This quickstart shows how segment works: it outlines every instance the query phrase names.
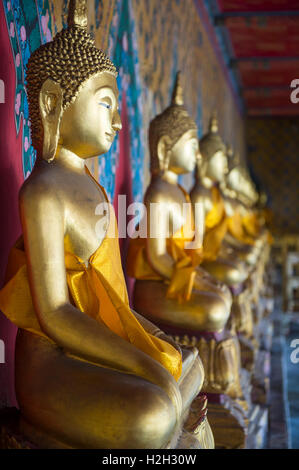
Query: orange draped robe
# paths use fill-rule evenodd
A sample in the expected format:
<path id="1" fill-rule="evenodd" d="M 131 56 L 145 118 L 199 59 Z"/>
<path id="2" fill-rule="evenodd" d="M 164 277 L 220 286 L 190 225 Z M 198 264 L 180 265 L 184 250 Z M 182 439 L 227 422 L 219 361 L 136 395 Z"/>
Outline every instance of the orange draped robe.
<path id="1" fill-rule="evenodd" d="M 127 261 L 127 272 L 129 276 L 139 280 L 156 280 L 163 281 L 170 284 L 167 291 L 167 297 L 176 299 L 181 302 L 190 300 L 196 274 L 196 267 L 202 262 L 202 248 L 187 248 L 186 244 L 193 241 L 194 237 L 194 221 L 189 221 L 179 229 L 174 235 L 167 239 L 166 244 L 167 251 L 174 261 L 174 267 L 172 276 L 170 281 L 153 269 L 148 259 L 146 248 L 147 238 L 141 238 L 131 239 L 128 252 Z M 184 189 L 180 187 L 186 198 L 186 201 L 190 203 L 190 198 Z"/>
<path id="2" fill-rule="evenodd" d="M 203 244 L 203 256 L 205 261 L 215 261 L 218 255 L 224 238 L 227 233 L 229 233 L 237 240 L 242 243 L 253 245 L 255 242 L 254 238 L 249 234 L 245 230 L 242 216 L 241 216 L 237 210 L 230 218 L 226 214 L 224 204 L 219 188 L 215 186 L 211 189 L 213 206 L 206 216 L 205 221 L 205 232 Z"/>
<path id="3" fill-rule="evenodd" d="M 181 355 L 172 345 L 146 332 L 130 309 L 126 285 L 123 274 L 119 248 L 117 225 L 113 208 L 110 204 L 110 212 L 109 227 L 103 242 L 96 251 L 89 259 L 88 266 L 70 250 L 65 238 L 65 263 L 67 279 L 71 302 L 83 313 L 106 325 L 110 330 L 159 362 L 178 380 L 181 374 L 182 366 Z M 51 341 L 42 330 L 33 307 L 28 278 L 28 273 L 25 253 L 20 240 L 13 248 L 10 255 L 8 270 L 8 281 L 0 292 L 0 308 L 7 317 L 19 327 L 45 337 Z"/>

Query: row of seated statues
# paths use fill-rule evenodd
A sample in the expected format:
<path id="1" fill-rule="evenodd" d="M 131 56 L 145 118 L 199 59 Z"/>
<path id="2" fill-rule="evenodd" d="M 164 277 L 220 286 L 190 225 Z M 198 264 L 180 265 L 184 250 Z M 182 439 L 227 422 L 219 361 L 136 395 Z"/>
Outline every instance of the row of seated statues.
<path id="1" fill-rule="evenodd" d="M 170 106 L 152 120 L 149 130 L 149 140 L 152 178 L 144 197 L 147 227 L 154 227 L 157 235 L 131 238 L 125 271 L 135 280 L 133 299 L 134 310 L 130 307 L 120 254 L 113 206 L 109 205 L 108 213 L 99 216 L 95 207 L 108 202 L 105 191 L 87 170 L 86 159 L 107 153 L 122 126 L 118 108 L 117 72 L 115 66 L 103 52 L 97 49 L 87 30 L 86 1 L 70 1 L 68 27 L 59 32 L 52 41 L 38 48 L 30 57 L 27 68 L 27 87 L 33 145 L 37 152 L 36 165 L 20 190 L 19 201 L 23 234 L 11 250 L 7 272 L 7 281 L 0 293 L 0 309 L 18 328 L 15 355 L 15 388 L 19 406 L 18 431 L 31 446 L 41 448 L 209 448 L 218 447 L 245 447 L 248 428 L 248 415 L 251 404 L 247 394 L 259 340 L 254 336 L 255 310 L 262 293 L 269 246 L 269 236 L 257 203 L 259 197 L 250 178 L 237 158 L 221 139 L 216 116 L 212 116 L 208 133 L 199 140 L 197 126 L 184 107 L 180 74 L 178 72 Z M 195 183 L 189 195 L 179 183 L 179 176 L 188 173 L 195 173 Z M 94 230 L 100 219 L 105 231 Z M 152 204 L 159 208 L 157 214 L 150 210 Z"/>

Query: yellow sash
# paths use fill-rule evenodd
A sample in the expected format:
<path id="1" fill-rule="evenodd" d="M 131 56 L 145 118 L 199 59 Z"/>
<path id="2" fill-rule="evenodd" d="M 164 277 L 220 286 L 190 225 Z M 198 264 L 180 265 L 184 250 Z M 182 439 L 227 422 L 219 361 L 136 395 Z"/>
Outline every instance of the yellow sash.
<path id="1" fill-rule="evenodd" d="M 166 244 L 167 251 L 174 261 L 174 268 L 167 292 L 167 297 L 176 299 L 181 302 L 190 300 L 196 274 L 196 268 L 202 261 L 202 249 L 186 249 L 185 243 L 193 241 L 194 235 L 193 227 L 190 227 L 190 223 L 186 223 L 171 237 L 167 239 Z M 168 282 L 166 279 L 152 268 L 148 259 L 146 250 L 147 238 L 137 238 L 130 240 L 129 248 L 127 258 L 127 271 L 128 275 L 136 279 L 143 280 L 156 280 Z M 180 187 L 186 198 L 187 202 L 191 202 L 189 196 L 181 186 Z"/>
<path id="2" fill-rule="evenodd" d="M 235 211 L 234 215 L 228 218 L 228 230 L 229 232 L 235 239 L 244 244 L 254 245 L 255 241 L 253 237 L 248 234 L 244 228 L 243 219 L 239 212 Z"/>
<path id="3" fill-rule="evenodd" d="M 227 232 L 227 220 L 223 201 L 219 190 L 216 186 L 211 189 L 212 197 L 212 201 L 213 205 L 211 210 L 208 213 L 205 218 L 205 232 L 203 244 L 203 254 L 204 260 L 208 261 L 212 261 L 216 260 L 221 247 L 222 242 Z"/>
<path id="4" fill-rule="evenodd" d="M 146 332 L 130 309 L 125 281 L 123 274 L 119 249 L 117 225 L 113 208 L 110 205 L 110 221 L 108 231 L 105 238 L 100 246 L 90 258 L 88 266 L 77 256 L 69 250 L 65 239 L 65 262 L 67 277 L 67 282 L 72 302 L 79 309 L 99 322 L 103 322 L 110 330 L 159 362 L 178 380 L 181 374 L 182 362 L 181 355 L 168 343 Z M 7 317 L 19 327 L 40 335 L 47 337 L 41 328 L 34 310 L 29 285 L 25 253 L 20 240 L 12 249 L 10 256 L 8 271 L 8 281 L 0 292 L 0 308 Z"/>
<path id="5" fill-rule="evenodd" d="M 258 214 L 253 212 L 251 212 L 244 216 L 243 215 L 242 222 L 244 227 L 248 235 L 254 238 L 258 238 L 260 234 L 261 230 L 261 226 L 259 220 Z"/>

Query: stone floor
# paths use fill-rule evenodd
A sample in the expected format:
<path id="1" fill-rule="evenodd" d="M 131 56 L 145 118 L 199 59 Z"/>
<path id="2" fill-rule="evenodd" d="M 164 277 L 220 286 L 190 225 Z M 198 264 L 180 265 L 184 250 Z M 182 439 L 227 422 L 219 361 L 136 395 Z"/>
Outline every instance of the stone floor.
<path id="1" fill-rule="evenodd" d="M 298 361 L 294 364 L 291 355 L 296 349 L 290 345 L 294 339 L 298 339 L 298 343 L 296 347 L 299 348 L 299 313 L 294 313 L 290 314 L 282 312 L 282 302 L 280 289 L 281 283 L 279 282 L 276 287 L 275 304 L 275 308 L 272 316 L 274 324 L 274 334 L 271 355 L 271 384 L 269 404 L 269 426 L 268 443 L 267 447 L 273 449 L 284 449 L 288 448 L 299 449 L 299 349 L 297 354 L 293 354 Z"/>
<path id="2" fill-rule="evenodd" d="M 299 322 L 299 313 L 296 314 L 297 318 L 293 315 L 289 323 L 289 329 L 286 336 L 284 357 L 287 371 L 287 393 L 289 404 L 289 414 L 288 418 L 289 420 L 290 436 L 289 440 L 290 448 L 299 449 Z M 293 340 L 298 340 L 296 347 L 292 346 L 291 345 Z M 294 352 L 297 347 L 298 349 L 298 353 Z"/>
<path id="3" fill-rule="evenodd" d="M 290 448 L 289 412 L 289 406 L 287 396 L 287 377 L 284 354 L 285 349 L 284 322 L 284 318 L 280 310 L 277 305 L 273 314 L 274 334 L 272 343 L 271 360 L 270 396 L 269 401 L 269 424 L 268 443 L 267 448 L 274 449 L 285 449 Z"/>

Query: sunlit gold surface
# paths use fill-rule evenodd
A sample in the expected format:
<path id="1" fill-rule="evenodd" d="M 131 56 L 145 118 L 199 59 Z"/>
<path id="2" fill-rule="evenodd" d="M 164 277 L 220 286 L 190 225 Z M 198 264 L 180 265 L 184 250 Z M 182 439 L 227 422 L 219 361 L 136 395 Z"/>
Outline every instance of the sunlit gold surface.
<path id="1" fill-rule="evenodd" d="M 168 232 L 169 226 L 175 233 L 186 224 L 183 211 L 183 206 L 188 200 L 186 193 L 178 184 L 178 175 L 190 172 L 194 169 L 198 155 L 198 147 L 197 132 L 195 123 L 189 116 L 182 103 L 182 94 L 178 81 L 178 76 L 174 91 L 171 105 L 151 122 L 149 133 L 150 143 L 152 178 L 144 198 L 144 202 L 147 210 L 147 228 L 152 225 L 152 214 L 150 209 L 152 203 L 160 204 L 160 222 L 157 228 L 159 232 L 158 237 L 148 236 L 145 240 L 143 250 L 142 266 L 138 265 L 138 251 L 135 247 L 137 242 L 132 239 L 128 259 L 128 274 L 138 279 L 135 285 L 134 300 L 136 309 L 153 321 L 156 320 L 170 325 L 189 328 L 204 331 L 221 331 L 224 327 L 230 313 L 231 297 L 227 288 L 218 282 L 195 264 L 190 263 L 186 269 L 180 269 L 168 247 L 170 241 Z M 179 289 L 178 285 L 188 279 L 187 270 L 191 270 L 189 276 L 194 274 L 194 278 L 192 293 L 182 302 L 178 302 L 179 294 Z M 175 205 L 181 210 L 172 210 Z M 188 257 L 188 248 L 183 253 Z M 146 274 L 153 270 L 152 276 Z M 197 247 L 200 251 L 201 242 Z"/>
<path id="2" fill-rule="evenodd" d="M 158 322 L 164 330 L 172 333 L 179 344 L 196 347 L 202 355 L 205 373 L 203 391 L 209 393 L 228 394 L 233 397 L 242 398 L 242 392 L 239 378 L 240 356 L 238 340 L 225 330 L 231 307 L 231 295 L 228 288 L 205 271 L 200 264 L 189 268 L 196 274 L 189 298 L 172 295 L 180 293 L 178 286 L 174 282 L 175 272 L 178 279 L 187 279 L 188 269 L 178 268 L 178 263 L 173 254 L 174 239 L 165 233 L 168 221 L 176 235 L 179 227 L 184 227 L 186 222 L 182 215 L 182 205 L 191 200 L 178 183 L 178 175 L 192 171 L 198 157 L 198 141 L 194 124 L 186 119 L 186 111 L 179 109 L 172 102 L 171 106 L 154 120 L 150 128 L 150 141 L 152 176 L 151 182 L 146 192 L 144 200 L 147 210 L 147 227 L 151 226 L 151 203 L 161 204 L 161 217 L 157 226 L 160 237 L 131 240 L 127 266 L 129 275 L 136 278 L 134 293 L 134 307 L 152 321 Z M 202 243 L 201 228 L 198 224 L 195 229 L 198 240 L 198 252 L 202 255 Z M 221 339 L 205 339 L 204 333 L 221 332 Z M 193 342 L 192 336 L 193 332 L 202 338 Z M 178 209 L 173 212 L 174 203 Z M 188 248 L 184 254 L 188 257 Z M 203 221 L 199 214 L 199 222 Z M 177 129 L 171 129 L 176 124 Z M 186 131 L 187 126 L 192 128 Z"/>
<path id="3" fill-rule="evenodd" d="M 28 88 L 33 137 L 38 153 L 37 164 L 20 191 L 20 207 L 30 289 L 34 308 L 39 331 L 19 330 L 16 346 L 16 392 L 22 415 L 21 428 L 27 438 L 40 447 L 83 448 L 162 448 L 175 445 L 175 438 L 188 414 L 188 408 L 200 389 L 203 381 L 203 368 L 196 349 L 182 352 L 182 372 L 177 382 L 168 367 L 152 355 L 157 346 L 164 358 L 181 362 L 180 348 L 148 321 L 136 313 L 128 311 L 123 275 L 112 287 L 112 270 L 120 270 L 118 248 L 112 252 L 102 273 L 94 258 L 108 241 L 107 233 L 97 233 L 95 227 L 101 218 L 96 213 L 97 204 L 106 201 L 105 194 L 85 170 L 85 159 L 108 151 L 117 132 L 121 129 L 115 68 L 104 54 L 96 50 L 91 39 L 86 37 L 84 13 L 85 1 L 72 2 L 69 19 L 70 27 L 55 40 L 36 51 L 28 66 Z M 81 300 L 87 295 L 88 289 L 102 289 L 103 296 L 99 295 L 101 315 L 98 319 L 95 311 L 85 312 Z M 71 273 L 66 270 L 67 250 L 80 262 L 71 269 L 77 272 L 76 288 L 70 289 Z M 18 284 L 9 297 L 2 295 L 1 304 L 4 313 L 16 298 Z M 105 320 L 106 306 L 110 308 L 116 322 L 113 327 L 110 317 Z M 24 321 L 16 310 L 13 314 L 16 323 Z M 17 273 L 11 282 L 18 282 L 18 266 L 13 265 Z M 47 59 L 47 50 L 51 51 L 51 68 Z M 67 76 L 71 69 L 73 78 L 68 83 Z M 22 282 L 28 282 L 24 273 Z"/>
<path id="4" fill-rule="evenodd" d="M 225 178 L 228 170 L 228 166 L 225 146 L 221 138 L 218 133 L 217 117 L 213 116 L 210 123 L 209 131 L 200 141 L 200 150 L 202 158 L 198 163 L 195 184 L 191 191 L 190 195 L 193 205 L 200 204 L 203 206 L 203 215 L 205 219 L 204 250 L 204 258 L 203 267 L 209 271 L 215 277 L 230 286 L 236 286 L 245 281 L 248 276 L 248 272 L 241 258 L 235 255 L 233 248 L 229 244 L 226 250 L 225 241 L 229 238 L 230 225 L 235 223 L 233 210 L 228 215 L 225 200 L 218 186 Z"/>

